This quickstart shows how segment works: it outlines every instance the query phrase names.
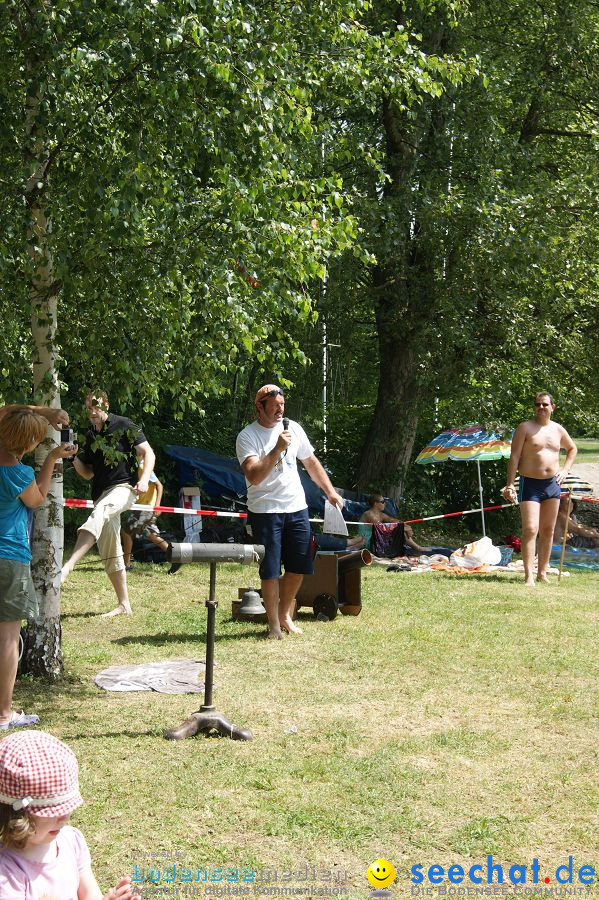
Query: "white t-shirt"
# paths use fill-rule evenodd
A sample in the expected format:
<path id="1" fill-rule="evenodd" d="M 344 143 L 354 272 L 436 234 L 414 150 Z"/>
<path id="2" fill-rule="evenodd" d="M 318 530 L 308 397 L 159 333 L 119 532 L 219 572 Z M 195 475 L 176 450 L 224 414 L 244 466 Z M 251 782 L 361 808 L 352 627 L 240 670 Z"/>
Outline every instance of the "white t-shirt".
<path id="1" fill-rule="evenodd" d="M 263 481 L 256 485 L 251 485 L 246 478 L 249 511 L 257 513 L 291 513 L 305 509 L 307 505 L 297 466 L 297 460 L 306 460 L 315 453 L 301 425 L 291 420 L 288 429 L 292 435 L 292 440 L 285 454 L 281 454 L 279 462 Z M 270 428 L 266 428 L 255 421 L 240 432 L 236 442 L 236 455 L 241 466 L 248 457 L 255 456 L 261 459 L 273 449 L 283 428 L 282 423 Z"/>

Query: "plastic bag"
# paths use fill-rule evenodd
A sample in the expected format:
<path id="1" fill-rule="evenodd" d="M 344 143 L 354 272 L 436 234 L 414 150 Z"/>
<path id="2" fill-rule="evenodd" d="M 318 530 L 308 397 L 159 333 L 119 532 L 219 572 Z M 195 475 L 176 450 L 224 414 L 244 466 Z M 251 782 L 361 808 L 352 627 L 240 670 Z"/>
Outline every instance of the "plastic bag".
<path id="1" fill-rule="evenodd" d="M 450 565 L 461 566 L 467 568 L 476 568 L 483 565 L 499 565 L 501 558 L 501 550 L 493 545 L 490 537 L 484 537 L 458 549 L 451 554 L 450 561 Z"/>

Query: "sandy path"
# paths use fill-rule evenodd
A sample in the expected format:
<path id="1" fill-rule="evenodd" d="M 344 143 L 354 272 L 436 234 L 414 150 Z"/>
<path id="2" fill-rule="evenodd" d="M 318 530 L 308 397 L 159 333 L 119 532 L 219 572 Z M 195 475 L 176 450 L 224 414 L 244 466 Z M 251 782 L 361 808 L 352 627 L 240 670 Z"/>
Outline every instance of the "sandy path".
<path id="1" fill-rule="evenodd" d="M 595 497 L 599 497 L 599 463 L 574 463 L 571 472 L 592 484 L 594 489 L 593 493 Z"/>

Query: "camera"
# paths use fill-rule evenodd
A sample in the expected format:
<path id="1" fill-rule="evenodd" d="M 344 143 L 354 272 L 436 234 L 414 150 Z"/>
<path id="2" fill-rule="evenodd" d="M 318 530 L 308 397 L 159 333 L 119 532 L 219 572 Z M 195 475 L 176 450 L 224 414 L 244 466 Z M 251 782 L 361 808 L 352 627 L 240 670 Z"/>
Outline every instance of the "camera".
<path id="1" fill-rule="evenodd" d="M 60 429 L 60 439 L 61 443 L 74 444 L 76 440 L 76 435 L 71 428 L 66 427 Z"/>

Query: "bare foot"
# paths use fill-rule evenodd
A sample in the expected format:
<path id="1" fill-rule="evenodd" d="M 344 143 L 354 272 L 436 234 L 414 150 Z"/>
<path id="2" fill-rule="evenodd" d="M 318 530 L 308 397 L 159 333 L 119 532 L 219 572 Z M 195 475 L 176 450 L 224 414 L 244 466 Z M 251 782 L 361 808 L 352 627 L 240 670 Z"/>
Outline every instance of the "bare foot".
<path id="1" fill-rule="evenodd" d="M 65 583 L 67 580 L 71 572 L 71 570 L 66 567 L 64 567 L 61 571 L 61 585 Z"/>
<path id="2" fill-rule="evenodd" d="M 280 622 L 281 629 L 285 631 L 289 634 L 293 633 L 294 634 L 301 634 L 303 633 L 301 629 L 293 623 L 294 622 L 290 619 L 284 622 Z"/>
<path id="3" fill-rule="evenodd" d="M 361 536 L 349 539 L 347 543 L 347 550 L 355 550 L 363 548 L 365 543 L 365 536 Z"/>
<path id="4" fill-rule="evenodd" d="M 116 608 L 108 612 L 101 615 L 102 618 L 109 618 L 117 616 L 123 614 L 128 615 L 132 615 L 132 610 L 130 606 L 126 606 L 119 604 Z"/>
<path id="5" fill-rule="evenodd" d="M 549 583 L 549 580 L 546 574 L 538 574 L 537 577 L 537 582 L 544 583 Z"/>
<path id="6" fill-rule="evenodd" d="M 279 630 L 269 630 L 269 631 L 266 636 L 268 640 L 282 640 L 283 636 L 281 631 Z"/>

